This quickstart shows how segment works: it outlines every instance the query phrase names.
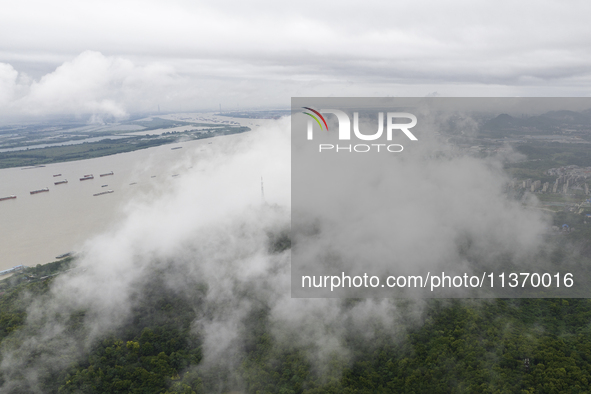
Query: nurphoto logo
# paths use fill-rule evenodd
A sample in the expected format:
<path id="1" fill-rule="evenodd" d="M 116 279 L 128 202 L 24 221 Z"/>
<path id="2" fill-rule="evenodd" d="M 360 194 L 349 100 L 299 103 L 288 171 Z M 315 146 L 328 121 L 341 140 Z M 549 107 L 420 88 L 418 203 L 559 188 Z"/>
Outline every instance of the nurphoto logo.
<path id="1" fill-rule="evenodd" d="M 314 140 L 314 126 L 316 123 L 321 131 L 325 130 L 329 131 L 328 124 L 323 114 L 331 114 L 335 116 L 338 122 L 338 141 L 349 141 L 352 139 L 351 132 L 351 123 L 349 115 L 342 110 L 332 109 L 324 109 L 316 110 L 310 107 L 301 107 L 305 109 L 304 114 L 310 117 L 307 123 L 307 140 Z M 387 112 L 385 116 L 386 118 L 386 140 L 391 141 L 395 131 L 401 131 L 412 141 L 418 140 L 409 129 L 417 125 L 417 117 L 411 113 L 401 112 Z M 402 152 L 403 146 L 399 144 L 389 144 L 381 143 L 347 145 L 331 144 L 323 143 L 319 145 L 319 152 L 329 151 L 338 152 L 342 151 L 363 153 L 371 151 L 386 151 L 394 153 Z M 378 120 L 377 131 L 372 134 L 366 134 L 361 132 L 359 125 L 359 112 L 353 112 L 353 133 L 355 138 L 362 141 L 375 141 L 383 137 L 384 131 L 384 112 L 378 112 Z M 411 123 L 396 123 L 395 120 L 408 119 Z"/>

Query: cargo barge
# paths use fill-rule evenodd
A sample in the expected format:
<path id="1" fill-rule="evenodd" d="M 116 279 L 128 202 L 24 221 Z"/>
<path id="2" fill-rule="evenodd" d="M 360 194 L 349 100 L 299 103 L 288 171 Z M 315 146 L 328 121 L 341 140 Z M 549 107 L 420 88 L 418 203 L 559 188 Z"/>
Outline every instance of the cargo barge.
<path id="1" fill-rule="evenodd" d="M 49 189 L 47 186 L 46 188 L 35 190 L 30 192 L 31 195 L 49 191 Z"/>
<path id="2" fill-rule="evenodd" d="M 94 196 L 98 196 L 106 194 L 112 193 L 115 191 L 111 190 L 108 190 L 106 191 L 94 194 L 92 195 Z"/>
<path id="3" fill-rule="evenodd" d="M 171 148 L 171 150 L 183 149 L 181 148 L 183 147 L 175 147 Z"/>
<path id="4" fill-rule="evenodd" d="M 102 174 L 100 174 L 100 178 L 101 177 L 107 176 L 114 175 L 114 173 L 112 170 L 111 172 Z"/>
<path id="5" fill-rule="evenodd" d="M 91 174 L 87 175 L 84 175 L 84 177 L 80 178 L 80 181 L 89 180 L 94 179 L 94 176 Z"/>
<path id="6" fill-rule="evenodd" d="M 21 170 L 33 169 L 38 168 L 42 168 L 46 166 L 44 165 L 39 165 L 35 166 L 25 167 L 21 168 Z"/>
<path id="7" fill-rule="evenodd" d="M 0 200 L 1 201 L 12 199 L 16 199 L 16 195 L 9 195 L 11 196 L 1 197 Z"/>
<path id="8" fill-rule="evenodd" d="M 60 181 L 54 183 L 54 185 L 57 185 L 64 184 L 68 183 L 67 179 Z"/>
<path id="9" fill-rule="evenodd" d="M 1 271 L 0 272 L 0 276 L 3 275 L 5 275 L 13 272 L 22 270 L 29 267 L 22 265 L 18 265 L 13 267 L 12 268 Z"/>
<path id="10" fill-rule="evenodd" d="M 62 175 L 61 173 L 59 174 L 54 174 L 53 177 L 58 177 Z"/>

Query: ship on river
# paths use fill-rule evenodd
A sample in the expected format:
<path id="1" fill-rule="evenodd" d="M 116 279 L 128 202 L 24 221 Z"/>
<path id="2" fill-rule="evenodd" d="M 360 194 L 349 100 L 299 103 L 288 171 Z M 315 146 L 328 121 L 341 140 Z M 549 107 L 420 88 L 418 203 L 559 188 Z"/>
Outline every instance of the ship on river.
<path id="1" fill-rule="evenodd" d="M 100 174 L 100 177 L 108 176 L 110 175 L 114 175 L 114 173 L 112 170 L 111 172 L 102 174 Z"/>
<path id="2" fill-rule="evenodd" d="M 94 179 L 94 176 L 91 174 L 87 174 L 89 175 L 85 175 L 79 180 L 82 181 L 87 180 Z"/>
<path id="3" fill-rule="evenodd" d="M 29 267 L 22 265 L 18 265 L 13 267 L 12 268 L 1 271 L 0 272 L 0 276 L 3 275 L 5 275 L 16 271 L 20 271 Z"/>
<path id="4" fill-rule="evenodd" d="M 103 192 L 93 194 L 93 196 L 98 196 L 106 194 L 109 194 L 115 192 L 112 190 L 108 190 Z"/>
<path id="5" fill-rule="evenodd" d="M 47 186 L 46 188 L 35 190 L 30 192 L 31 195 L 49 191 L 49 189 Z"/>
<path id="6" fill-rule="evenodd" d="M 1 197 L 0 200 L 1 201 L 13 199 L 16 199 L 17 198 L 16 195 L 9 195 L 11 196 Z"/>
<path id="7" fill-rule="evenodd" d="M 53 185 L 57 185 L 64 184 L 68 183 L 67 179 L 63 180 L 53 183 L 55 184 Z"/>

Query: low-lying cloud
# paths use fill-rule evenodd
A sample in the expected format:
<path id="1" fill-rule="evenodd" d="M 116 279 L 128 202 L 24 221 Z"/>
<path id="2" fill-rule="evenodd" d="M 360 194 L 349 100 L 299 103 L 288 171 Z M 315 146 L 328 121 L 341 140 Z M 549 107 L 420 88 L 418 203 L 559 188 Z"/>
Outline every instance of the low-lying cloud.
<path id="1" fill-rule="evenodd" d="M 421 321 L 421 303 L 416 301 L 413 308 L 400 309 L 395 300 L 361 300 L 353 304 L 334 299 L 292 299 L 290 292 L 290 250 L 274 251 L 269 247 L 269 239 L 278 234 L 289 234 L 291 197 L 290 180 L 290 142 L 289 119 L 282 119 L 265 128 L 238 136 L 219 138 L 209 156 L 195 160 L 191 169 L 178 178 L 161 197 L 130 203 L 120 222 L 113 225 L 112 230 L 88 241 L 74 270 L 55 279 L 47 297 L 37 300 L 29 310 L 25 329 L 32 333 L 17 347 L 4 346 L 1 368 L 6 380 L 4 390 L 23 383 L 33 392 L 42 390 L 38 385 L 39 371 L 65 368 L 64 360 L 81 357 L 106 333 L 126 323 L 131 309 L 140 301 L 150 278 L 158 275 L 168 289 L 191 299 L 200 284 L 208 286 L 199 305 L 199 316 L 193 323 L 193 333 L 202 337 L 204 357 L 201 368 L 221 362 L 233 369 L 240 355 L 245 316 L 254 308 L 263 308 L 268 311 L 274 337 L 280 342 L 305 348 L 312 364 L 321 369 L 328 357 L 348 358 L 344 337 L 351 334 L 370 340 L 376 327 L 382 327 L 394 337 L 403 335 L 407 328 Z M 507 209 L 499 189 L 503 179 L 494 165 L 480 164 L 466 157 L 449 157 L 443 166 L 426 163 L 409 174 L 408 181 L 421 188 L 424 195 L 439 200 L 438 205 L 421 210 L 432 199 L 413 201 L 413 193 L 397 193 L 397 199 L 407 199 L 408 209 L 405 219 L 391 225 L 395 234 L 402 236 L 400 246 L 402 255 L 429 255 L 428 247 L 418 251 L 416 239 L 426 230 L 430 241 L 443 243 L 435 251 L 457 248 L 453 234 L 463 230 L 472 233 L 476 245 L 487 237 L 497 240 L 506 240 L 502 233 L 522 238 L 504 246 L 510 249 L 528 249 L 537 243 L 528 241 L 539 228 L 527 229 L 528 223 L 539 223 L 537 215 L 523 212 L 516 206 L 503 213 L 498 210 Z M 67 332 L 68 316 L 76 311 L 85 311 L 83 336 L 74 338 Z M 438 228 L 429 230 L 430 215 L 440 215 Z M 423 219 L 412 232 L 403 231 L 415 221 L 414 214 Z M 265 180 L 265 204 L 261 201 L 260 176 Z M 487 212 L 476 215 L 483 207 L 487 203 Z M 446 225 L 451 236 L 441 234 Z M 458 197 L 457 190 L 466 192 Z"/>

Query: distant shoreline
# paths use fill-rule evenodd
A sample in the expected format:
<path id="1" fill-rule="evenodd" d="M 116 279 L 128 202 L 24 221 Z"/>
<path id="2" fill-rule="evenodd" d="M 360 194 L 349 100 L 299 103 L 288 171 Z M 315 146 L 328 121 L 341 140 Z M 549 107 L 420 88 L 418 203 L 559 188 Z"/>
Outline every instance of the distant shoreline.
<path id="1" fill-rule="evenodd" d="M 113 155 L 113 154 L 130 152 L 178 142 L 182 140 L 196 140 L 246 132 L 251 131 L 249 127 L 241 126 L 239 127 L 226 127 L 206 133 L 191 133 L 191 131 L 174 133 L 169 136 L 156 135 L 134 136 L 118 139 L 105 139 L 94 142 L 81 144 L 57 146 L 36 149 L 7 152 L 0 153 L 0 169 L 19 167 L 29 167 L 64 162 L 89 159 Z"/>

